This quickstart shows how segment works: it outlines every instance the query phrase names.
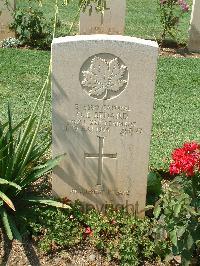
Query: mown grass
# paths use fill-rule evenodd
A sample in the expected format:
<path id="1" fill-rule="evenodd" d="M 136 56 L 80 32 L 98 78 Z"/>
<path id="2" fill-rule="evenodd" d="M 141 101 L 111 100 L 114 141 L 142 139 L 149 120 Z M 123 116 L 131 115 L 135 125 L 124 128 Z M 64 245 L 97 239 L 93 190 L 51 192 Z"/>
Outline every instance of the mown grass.
<path id="1" fill-rule="evenodd" d="M 156 40 L 160 40 L 162 31 L 162 25 L 160 21 L 159 0 L 144 0 L 140 1 L 136 0 L 127 0 L 127 7 L 126 26 L 125 33 L 128 35 L 149 39 Z M 180 43 L 187 43 L 188 36 L 188 32 L 190 16 L 190 12 L 186 13 L 180 21 L 179 28 L 177 33 L 176 40 Z M 192 0 L 187 1 L 192 8 Z"/>
<path id="2" fill-rule="evenodd" d="M 164 168 L 168 165 L 171 153 L 174 148 L 182 146 L 183 142 L 186 141 L 193 140 L 200 141 L 200 127 L 199 123 L 200 119 L 200 99 L 199 95 L 200 85 L 200 59 L 172 58 L 165 58 L 161 57 L 159 61 L 157 77 L 157 83 L 155 97 L 154 115 L 153 126 L 150 162 L 153 167 L 160 168 Z"/>
<path id="3" fill-rule="evenodd" d="M 200 118 L 200 99 L 199 95 L 200 85 L 200 59 L 170 58 L 163 57 L 159 59 L 157 81 L 155 96 L 155 101 L 151 148 L 150 159 L 150 166 L 157 169 L 162 168 L 166 169 L 170 159 L 171 151 L 176 147 L 181 146 L 184 141 L 191 140 L 195 140 L 200 141 L 200 128 L 199 124 Z M 0 49 L 0 119 L 5 119 L 6 109 L 6 104 L 9 99 L 11 103 L 15 120 L 18 120 L 30 113 L 38 96 L 41 87 L 47 72 L 50 56 L 49 52 L 29 50 L 5 49 Z M 49 97 L 43 121 L 43 127 L 51 128 L 51 97 L 49 92 Z"/>
<path id="4" fill-rule="evenodd" d="M 148 39 L 158 40 L 161 36 L 162 30 L 162 25 L 160 21 L 159 0 L 127 0 L 126 24 L 125 33 L 127 35 Z M 78 8 L 77 4 L 78 0 L 71 1 L 67 7 L 63 5 L 63 0 L 59 0 L 59 15 L 58 17 L 61 23 L 61 27 L 59 30 L 59 35 L 67 35 L 76 15 L 77 17 Z M 180 43 L 187 43 L 188 36 L 188 32 L 190 16 L 190 11 L 181 19 L 179 27 L 179 31 L 177 35 L 177 41 Z M 54 1 L 43 0 L 43 10 L 45 14 L 48 19 L 53 17 L 54 13 Z M 74 26 L 70 34 L 78 34 L 78 26 L 79 16 L 75 20 Z M 27 4 L 27 1 L 23 0 L 17 0 L 18 5 Z M 192 0 L 187 1 L 190 5 L 192 8 Z"/>
<path id="5" fill-rule="evenodd" d="M 47 73 L 50 57 L 50 53 L 48 52 L 32 50 L 12 49 L 0 49 L 0 111 L 0 118 L 4 120 L 7 114 L 7 102 L 10 102 L 14 117 L 14 119 L 18 121 L 25 116 L 29 115 L 39 94 Z M 48 104 L 43 121 L 45 125 L 49 125 L 50 117 L 50 94 L 49 92 Z"/>

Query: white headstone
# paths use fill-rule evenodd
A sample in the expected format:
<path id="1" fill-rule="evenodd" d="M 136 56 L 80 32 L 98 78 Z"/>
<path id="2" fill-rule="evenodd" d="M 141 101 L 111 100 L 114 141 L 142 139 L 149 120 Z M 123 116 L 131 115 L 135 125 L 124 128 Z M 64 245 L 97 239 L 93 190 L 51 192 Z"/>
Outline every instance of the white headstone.
<path id="1" fill-rule="evenodd" d="M 80 15 L 80 26 L 79 33 L 83 35 L 88 34 L 100 34 L 123 35 L 125 26 L 126 1 L 127 0 L 107 0 L 107 8 L 109 8 L 102 13 L 100 12 L 97 13 L 95 9 L 95 4 L 93 4 L 93 11 L 91 15 L 89 15 L 89 7 L 83 14 L 83 11 Z"/>
<path id="2" fill-rule="evenodd" d="M 9 25 L 12 21 L 12 13 L 14 10 L 15 4 L 15 0 L 8 0 L 8 5 L 5 4 L 5 0 L 0 0 L 0 40 L 2 40 L 9 37 L 14 37 L 14 32 L 13 32 L 9 29 Z"/>
<path id="3" fill-rule="evenodd" d="M 146 191 L 148 169 L 149 151 L 151 135 L 152 118 L 158 47 L 157 43 L 136 38 L 110 35 L 92 35 L 68 37 L 54 39 L 52 46 L 52 86 L 53 108 L 52 122 L 53 128 L 53 156 L 64 153 L 68 154 L 55 169 L 53 177 L 53 193 L 60 197 L 67 197 L 71 200 L 79 199 L 86 204 L 91 204 L 95 207 L 103 210 L 106 204 L 112 204 L 116 207 L 120 205 L 139 211 L 145 207 Z"/>
<path id="4" fill-rule="evenodd" d="M 192 14 L 191 18 L 189 34 L 189 38 L 188 49 L 191 51 L 200 51 L 200 0 L 194 0 L 193 3 Z"/>

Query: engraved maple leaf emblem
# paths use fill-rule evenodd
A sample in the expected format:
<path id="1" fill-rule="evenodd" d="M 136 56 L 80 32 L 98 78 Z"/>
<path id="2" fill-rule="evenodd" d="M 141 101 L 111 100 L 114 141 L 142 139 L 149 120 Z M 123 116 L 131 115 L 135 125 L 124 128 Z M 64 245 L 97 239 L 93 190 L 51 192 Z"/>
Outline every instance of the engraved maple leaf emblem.
<path id="1" fill-rule="evenodd" d="M 95 98 L 102 99 L 107 99 L 112 98 L 112 92 L 116 95 L 119 90 L 119 94 L 127 84 L 127 80 L 124 79 L 125 72 L 127 68 L 126 66 L 122 65 L 119 64 L 118 59 L 119 58 L 115 58 L 110 60 L 103 59 L 99 57 L 95 56 L 91 61 L 90 68 L 86 71 L 82 71 L 83 77 L 81 84 L 88 89 L 86 89 L 89 95 Z"/>

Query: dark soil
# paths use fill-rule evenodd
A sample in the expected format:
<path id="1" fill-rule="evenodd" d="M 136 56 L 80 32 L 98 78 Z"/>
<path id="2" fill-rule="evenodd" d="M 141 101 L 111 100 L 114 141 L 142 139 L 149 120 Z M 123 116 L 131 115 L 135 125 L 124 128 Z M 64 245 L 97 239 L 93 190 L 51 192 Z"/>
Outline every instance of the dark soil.
<path id="1" fill-rule="evenodd" d="M 166 47 L 160 48 L 160 52 L 159 55 L 162 56 L 167 57 L 184 58 L 200 58 L 200 53 L 195 53 L 189 52 L 187 48 L 183 46 L 179 46 L 181 47 L 173 48 L 164 48 Z"/>

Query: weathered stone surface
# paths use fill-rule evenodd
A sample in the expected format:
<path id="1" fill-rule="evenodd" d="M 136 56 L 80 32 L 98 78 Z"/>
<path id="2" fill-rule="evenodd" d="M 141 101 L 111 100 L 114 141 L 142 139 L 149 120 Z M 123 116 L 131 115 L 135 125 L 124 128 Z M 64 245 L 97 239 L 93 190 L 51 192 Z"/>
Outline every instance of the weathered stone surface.
<path id="1" fill-rule="evenodd" d="M 193 3 L 192 13 L 191 18 L 190 26 L 189 35 L 188 49 L 191 51 L 195 51 L 200 52 L 200 1 L 198 0 L 194 0 Z"/>
<path id="2" fill-rule="evenodd" d="M 106 204 L 111 203 L 116 206 L 122 205 L 133 211 L 142 210 L 145 206 L 149 151 L 151 135 L 152 118 L 158 47 L 157 43 L 131 37 L 104 35 L 92 35 L 84 36 L 77 36 L 54 39 L 52 46 L 52 66 L 53 128 L 53 156 L 64 153 L 68 154 L 54 171 L 53 180 L 53 193 L 61 197 L 66 197 L 72 200 L 78 199 L 85 203 L 84 208 L 90 204 L 103 210 Z"/>
<path id="3" fill-rule="evenodd" d="M 95 5 L 93 5 L 93 11 L 91 15 L 90 16 L 88 10 L 85 12 L 80 14 L 80 24 L 79 33 L 84 35 L 85 34 L 100 34 L 123 35 L 125 26 L 126 1 L 127 0 L 107 0 L 107 4 L 108 10 L 105 10 L 103 14 L 95 12 Z"/>
<path id="4" fill-rule="evenodd" d="M 15 0 L 12 0 L 8 1 L 8 6 L 5 5 L 5 1 L 4 0 L 0 0 L 0 41 L 6 38 L 10 37 L 14 37 L 14 32 L 13 32 L 9 29 L 9 25 L 12 21 L 12 13 L 14 9 L 15 4 Z"/>

